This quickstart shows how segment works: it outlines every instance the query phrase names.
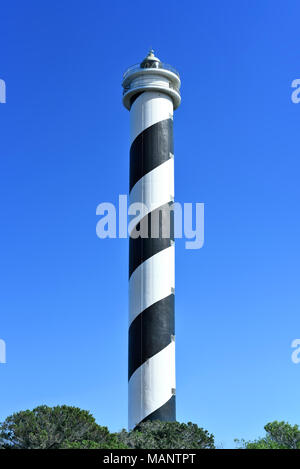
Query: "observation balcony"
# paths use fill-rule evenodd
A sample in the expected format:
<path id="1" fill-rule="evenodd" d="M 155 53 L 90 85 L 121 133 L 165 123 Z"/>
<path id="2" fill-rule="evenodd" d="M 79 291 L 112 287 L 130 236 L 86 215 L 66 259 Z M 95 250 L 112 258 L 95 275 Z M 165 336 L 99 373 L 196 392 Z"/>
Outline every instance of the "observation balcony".
<path id="1" fill-rule="evenodd" d="M 171 97 L 173 102 L 174 110 L 178 108 L 181 102 L 180 89 L 181 82 L 178 71 L 170 65 L 162 62 L 154 56 L 152 49 L 146 58 L 140 64 L 136 64 L 128 68 L 123 75 L 123 80 L 122 84 L 123 88 L 123 104 L 129 111 L 133 101 L 136 96 L 144 91 L 156 91 L 164 93 Z"/>

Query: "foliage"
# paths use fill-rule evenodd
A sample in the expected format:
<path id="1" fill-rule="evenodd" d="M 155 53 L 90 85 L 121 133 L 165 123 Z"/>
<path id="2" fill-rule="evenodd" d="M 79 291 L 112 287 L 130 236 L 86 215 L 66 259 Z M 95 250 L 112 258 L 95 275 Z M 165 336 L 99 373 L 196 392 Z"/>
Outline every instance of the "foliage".
<path id="1" fill-rule="evenodd" d="M 297 424 L 293 426 L 283 421 L 281 422 L 275 421 L 267 424 L 264 428 L 266 433 L 265 437 L 253 441 L 253 442 L 242 440 L 235 440 L 238 444 L 240 449 L 300 449 L 300 430 Z"/>
<path id="2" fill-rule="evenodd" d="M 164 422 L 156 420 L 157 421 L 147 421 L 140 424 L 137 428 L 130 432 L 123 430 L 118 434 L 120 441 L 127 445 L 128 447 L 138 449 L 214 449 L 214 436 L 205 430 L 190 422 L 186 424 L 177 422 Z"/>
<path id="3" fill-rule="evenodd" d="M 63 405 L 54 407 L 40 406 L 32 410 L 21 411 L 13 414 L 5 419 L 0 425 L 0 449 L 136 449 L 215 449 L 214 436 L 191 422 L 187 423 L 154 421 L 147 421 L 140 424 L 132 431 L 128 432 L 124 429 L 118 433 L 110 433 L 107 427 L 103 427 L 97 424 L 94 417 L 88 411 L 75 407 Z M 266 433 L 264 437 L 252 441 L 236 440 L 238 449 L 300 449 L 300 429 L 298 425 L 293 426 L 286 422 L 273 421 L 264 427 Z"/>
<path id="4" fill-rule="evenodd" d="M 115 438 L 112 434 L 112 437 L 109 443 L 98 443 L 94 441 L 88 440 L 84 440 L 77 442 L 73 442 L 67 441 L 62 445 L 62 449 L 129 449 L 129 447 L 124 444 L 116 437 Z"/>
<path id="5" fill-rule="evenodd" d="M 106 427 L 102 427 L 97 424 L 93 416 L 87 411 L 74 407 L 64 405 L 55 407 L 39 406 L 32 410 L 20 411 L 8 417 L 0 426 L 0 447 L 19 449 L 53 449 L 60 448 L 67 442 L 69 444 L 84 441 L 82 440 L 91 441 L 104 445 L 115 444 L 117 438 L 112 436 Z"/>

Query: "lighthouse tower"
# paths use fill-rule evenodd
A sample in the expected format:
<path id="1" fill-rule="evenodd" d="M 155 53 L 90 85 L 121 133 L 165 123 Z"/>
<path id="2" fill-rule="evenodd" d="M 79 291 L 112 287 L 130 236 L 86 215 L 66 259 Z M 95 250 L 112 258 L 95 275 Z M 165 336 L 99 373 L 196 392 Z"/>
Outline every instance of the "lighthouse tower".
<path id="1" fill-rule="evenodd" d="M 173 136 L 173 112 L 180 104 L 180 80 L 178 72 L 171 66 L 161 62 L 151 50 L 146 58 L 140 63 L 129 68 L 123 76 L 123 104 L 130 112 L 130 204 L 142 203 L 144 208 L 135 226 L 131 227 L 129 246 L 129 349 L 128 372 L 129 387 L 128 406 L 128 425 L 131 430 L 142 422 L 148 420 L 176 421 L 175 394 L 175 324 L 174 317 L 175 271 L 174 219 L 172 215 L 172 207 L 174 200 L 174 159 Z"/>

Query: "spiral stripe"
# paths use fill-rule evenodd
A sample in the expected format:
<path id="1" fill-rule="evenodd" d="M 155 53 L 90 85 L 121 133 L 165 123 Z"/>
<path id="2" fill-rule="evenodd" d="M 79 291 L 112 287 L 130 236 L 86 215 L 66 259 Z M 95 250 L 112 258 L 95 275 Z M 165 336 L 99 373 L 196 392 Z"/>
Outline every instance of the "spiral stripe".
<path id="1" fill-rule="evenodd" d="M 169 406 L 168 401 L 175 398 L 174 394 L 175 384 L 175 343 L 173 340 L 169 345 L 145 362 L 134 372 L 129 381 L 129 425 L 132 429 L 152 414 L 160 412 L 160 420 L 170 421 L 175 420 L 175 415 L 169 411 L 175 410 L 175 406 Z"/>
<path id="2" fill-rule="evenodd" d="M 157 418 L 167 421 L 175 421 L 175 338 L 174 301 L 174 222 L 172 208 L 174 197 L 173 120 L 172 121 L 173 107 L 172 101 L 168 96 L 158 92 L 145 91 L 132 102 L 131 112 L 130 187 L 130 204 L 138 202 L 145 204 L 146 210 L 142 218 L 136 221 L 131 231 L 129 250 L 129 363 L 128 368 L 129 390 L 129 428 L 133 428 L 144 420 Z"/>
<path id="3" fill-rule="evenodd" d="M 175 288 L 175 268 L 174 245 L 161 251 L 144 262 L 134 271 L 129 280 L 129 326 L 136 317 L 144 310 L 148 308 L 153 304 L 158 302 L 172 293 Z"/>

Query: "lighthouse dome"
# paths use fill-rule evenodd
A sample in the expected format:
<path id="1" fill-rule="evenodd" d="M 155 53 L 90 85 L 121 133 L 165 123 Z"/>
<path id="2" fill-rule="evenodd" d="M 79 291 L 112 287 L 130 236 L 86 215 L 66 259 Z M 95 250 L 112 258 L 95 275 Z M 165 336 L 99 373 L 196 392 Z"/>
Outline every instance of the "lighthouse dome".
<path id="1" fill-rule="evenodd" d="M 178 108 L 181 102 L 180 89 L 181 84 L 179 74 L 171 65 L 162 62 L 154 55 L 154 51 L 151 49 L 148 54 L 141 63 L 136 64 L 128 68 L 124 74 L 122 83 L 123 89 L 123 104 L 129 111 L 132 104 L 138 95 L 146 91 L 157 91 L 168 95 L 172 99 L 173 103 L 174 109 Z"/>

